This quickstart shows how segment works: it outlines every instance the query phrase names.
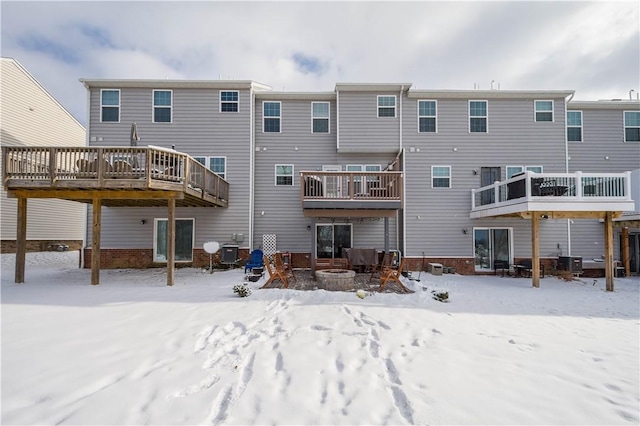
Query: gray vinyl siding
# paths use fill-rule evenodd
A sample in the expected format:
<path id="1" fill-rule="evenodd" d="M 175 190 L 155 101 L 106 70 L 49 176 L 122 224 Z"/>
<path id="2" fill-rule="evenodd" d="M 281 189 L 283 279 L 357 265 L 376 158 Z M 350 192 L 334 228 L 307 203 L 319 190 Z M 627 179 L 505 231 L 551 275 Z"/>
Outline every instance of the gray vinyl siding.
<path id="1" fill-rule="evenodd" d="M 1 145 L 6 146 L 85 146 L 85 128 L 67 111 L 14 59 L 2 58 L 0 62 L 1 103 L 2 119 L 0 124 L 1 132 Z M 56 199 L 28 199 L 27 204 L 27 240 L 81 240 L 84 232 L 84 204 Z M 16 240 L 17 199 L 8 198 L 3 186 L 0 190 L 0 203 L 2 211 L 0 218 L 0 235 L 3 240 Z"/>
<path id="2" fill-rule="evenodd" d="M 640 143 L 624 142 L 624 124 L 623 111 L 630 110 L 634 108 L 606 109 L 591 108 L 587 109 L 573 108 L 570 104 L 568 110 L 582 110 L 583 132 L 583 142 L 568 142 L 569 159 L 569 172 L 579 171 L 597 173 L 615 173 L 635 170 L 640 167 Z M 585 260 L 600 258 L 604 255 L 604 228 L 603 223 L 597 220 L 580 219 L 574 220 L 571 226 L 571 255 L 581 257 Z M 620 251 L 619 244 L 620 234 L 619 229 L 614 228 L 614 259 L 620 259 Z"/>
<path id="3" fill-rule="evenodd" d="M 140 138 L 139 146 L 154 145 L 168 147 L 175 144 L 175 149 L 193 156 L 226 156 L 226 179 L 230 184 L 229 208 L 178 208 L 176 213 L 178 218 L 196 218 L 194 246 L 199 249 L 205 241 L 217 241 L 221 243 L 231 243 L 232 233 L 244 234 L 245 238 L 240 247 L 249 247 L 249 220 L 251 139 L 250 135 L 251 111 L 251 97 L 248 90 L 239 90 L 239 113 L 219 113 L 219 89 L 173 88 L 173 118 L 171 123 L 152 123 L 152 88 L 121 88 L 121 114 L 119 123 L 100 123 L 100 88 L 91 88 L 90 105 L 90 136 L 97 139 L 90 145 L 129 146 L 131 123 L 136 121 Z M 150 248 L 153 244 L 153 218 L 167 218 L 167 208 L 103 208 L 101 243 L 102 248 Z M 139 221 L 144 218 L 148 221 L 142 227 Z M 91 238 L 90 232 L 87 238 L 90 244 Z M 92 211 L 89 207 L 89 220 Z"/>
<path id="4" fill-rule="evenodd" d="M 565 172 L 565 122 L 564 99 L 554 99 L 554 122 L 534 123 L 534 99 L 488 99 L 488 133 L 468 133 L 468 99 L 439 99 L 426 96 L 420 99 L 437 99 L 437 133 L 418 133 L 417 100 L 412 98 L 404 102 L 403 143 L 405 150 L 405 177 L 406 251 L 408 256 L 421 256 L 422 252 L 427 256 L 473 257 L 473 227 L 490 227 L 513 228 L 514 257 L 530 257 L 531 245 L 530 221 L 509 219 L 473 220 L 469 218 L 471 207 L 471 190 L 481 186 L 479 170 L 483 167 L 501 167 L 501 180 L 506 178 L 506 166 L 543 166 L 543 172 Z M 545 220 L 540 229 L 540 255 L 544 256 L 558 251 L 557 244 L 567 248 L 566 221 Z M 451 188 L 431 188 L 431 170 L 431 166 L 451 166 Z M 480 97 L 472 99 L 484 100 Z"/>
<path id="5" fill-rule="evenodd" d="M 394 157 L 384 154 L 340 154 L 336 151 L 335 112 L 335 101 L 330 102 L 330 134 L 311 133 L 311 104 L 315 99 L 301 100 L 282 100 L 282 133 L 262 133 L 262 99 L 256 99 L 255 136 L 255 215 L 253 247 L 257 248 L 262 245 L 263 234 L 276 234 L 278 249 L 282 251 L 307 252 L 311 251 L 311 241 L 313 229 L 307 231 L 307 226 L 311 225 L 312 219 L 303 216 L 299 178 L 301 171 L 309 171 L 322 170 L 322 165 L 340 165 L 344 171 L 347 164 L 379 164 L 383 169 Z M 366 218 L 361 221 L 351 220 L 353 224 L 352 234 L 354 247 L 374 247 L 382 249 L 384 245 L 384 223 L 382 219 L 376 220 Z M 294 168 L 293 186 L 275 186 L 275 164 L 292 164 Z M 391 245 L 395 247 L 396 223 L 391 219 L 390 224 Z M 317 223 L 332 223 L 331 219 L 318 218 Z M 334 223 L 347 223 L 346 219 L 335 218 Z"/>
<path id="6" fill-rule="evenodd" d="M 338 92 L 339 100 L 339 152 L 348 152 L 365 153 L 369 152 L 388 153 L 397 153 L 400 149 L 400 99 L 399 92 L 351 92 L 342 91 Z M 396 95 L 396 117 L 378 117 L 378 110 L 377 99 L 378 95 Z"/>

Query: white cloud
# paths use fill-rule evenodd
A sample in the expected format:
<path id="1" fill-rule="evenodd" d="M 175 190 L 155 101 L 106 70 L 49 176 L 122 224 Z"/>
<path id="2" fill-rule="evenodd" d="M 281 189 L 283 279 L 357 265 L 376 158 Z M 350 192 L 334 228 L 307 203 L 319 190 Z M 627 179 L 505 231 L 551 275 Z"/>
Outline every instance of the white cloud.
<path id="1" fill-rule="evenodd" d="M 494 79 L 504 89 L 575 89 L 579 98 L 590 99 L 623 97 L 631 87 L 639 91 L 640 59 L 640 7 L 637 2 L 223 2 L 132 2 L 2 2 L 2 55 L 16 58 L 64 104 L 81 121 L 85 121 L 86 99 L 78 78 L 124 78 L 249 79 L 270 85 L 276 90 L 307 91 L 332 90 L 336 82 L 410 82 L 422 89 L 472 89 L 475 83 L 486 89 Z M 294 62 L 294 54 L 302 54 L 322 64 L 322 72 L 306 73 Z"/>

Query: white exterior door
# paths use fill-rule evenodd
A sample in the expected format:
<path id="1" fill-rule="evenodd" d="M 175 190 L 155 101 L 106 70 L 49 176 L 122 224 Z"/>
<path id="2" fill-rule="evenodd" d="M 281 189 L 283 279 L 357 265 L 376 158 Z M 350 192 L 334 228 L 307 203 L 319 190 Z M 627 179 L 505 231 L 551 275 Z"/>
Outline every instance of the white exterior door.
<path id="1" fill-rule="evenodd" d="M 325 191 L 324 196 L 328 198 L 340 198 L 342 195 L 342 181 L 341 177 L 337 176 L 326 176 L 324 180 L 324 185 Z M 323 165 L 323 171 L 335 171 L 339 172 L 342 171 L 340 165 Z"/>

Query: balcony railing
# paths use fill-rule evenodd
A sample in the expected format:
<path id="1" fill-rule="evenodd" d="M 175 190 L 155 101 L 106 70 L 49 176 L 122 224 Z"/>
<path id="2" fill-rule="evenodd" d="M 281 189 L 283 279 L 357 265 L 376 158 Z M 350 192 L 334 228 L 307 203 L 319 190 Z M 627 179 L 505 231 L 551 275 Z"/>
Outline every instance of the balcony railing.
<path id="1" fill-rule="evenodd" d="M 306 201 L 322 201 L 333 202 L 354 201 L 358 202 L 373 201 L 382 202 L 389 201 L 403 203 L 403 172 L 355 172 L 303 171 L 300 176 L 301 200 Z"/>
<path id="2" fill-rule="evenodd" d="M 17 189 L 118 189 L 181 190 L 192 195 L 215 199 L 218 205 L 224 205 L 228 202 L 229 184 L 222 178 L 188 155 L 180 152 L 159 147 L 2 147 L 3 180 L 6 190 Z"/>
<path id="3" fill-rule="evenodd" d="M 586 173 L 580 172 L 555 174 L 526 172 L 504 181 L 480 188 L 472 190 L 472 210 L 478 210 L 509 205 L 527 201 L 565 202 L 616 201 L 631 201 L 631 173 Z"/>

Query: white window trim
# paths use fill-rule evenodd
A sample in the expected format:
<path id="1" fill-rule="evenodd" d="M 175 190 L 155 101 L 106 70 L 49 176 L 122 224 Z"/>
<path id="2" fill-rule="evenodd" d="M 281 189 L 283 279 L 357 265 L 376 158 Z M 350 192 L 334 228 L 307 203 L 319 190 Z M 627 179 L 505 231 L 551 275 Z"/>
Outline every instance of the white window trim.
<path id="1" fill-rule="evenodd" d="M 214 156 L 196 155 L 191 156 L 197 161 L 198 158 L 201 158 L 205 160 L 204 167 L 205 167 L 209 170 L 217 174 L 217 173 L 210 169 L 210 162 L 209 160 L 213 158 L 220 158 L 224 159 L 224 163 L 225 167 L 224 177 L 219 175 L 222 179 L 226 180 L 228 174 L 227 167 L 227 157 L 225 156 Z"/>
<path id="2" fill-rule="evenodd" d="M 438 111 L 438 107 L 437 100 L 431 99 L 419 99 L 416 104 L 417 108 L 417 129 L 418 133 L 431 133 L 438 134 L 438 117 L 437 119 Z M 435 118 L 435 132 L 420 132 L 420 118 Z M 434 102 L 436 111 L 435 110 L 435 115 L 431 116 L 432 115 L 420 115 L 420 102 Z"/>
<path id="3" fill-rule="evenodd" d="M 434 189 L 448 189 L 452 188 L 452 167 L 449 165 L 435 165 L 431 166 L 431 188 Z M 448 168 L 449 172 L 449 177 L 448 175 L 449 182 L 449 186 L 447 187 L 435 187 L 434 184 L 434 178 L 442 178 L 445 176 L 434 176 L 434 168 Z"/>
<path id="4" fill-rule="evenodd" d="M 488 104 L 489 104 L 488 100 L 477 99 L 473 99 L 468 101 L 468 110 L 467 108 L 468 116 L 468 133 L 479 134 L 489 134 L 489 124 L 488 117 L 489 111 Z M 472 116 L 471 113 L 470 106 L 471 102 L 484 102 L 486 105 L 486 112 L 485 116 Z M 486 132 L 471 132 L 471 118 L 485 118 L 486 126 Z"/>
<path id="5" fill-rule="evenodd" d="M 579 112 L 580 114 L 580 123 L 582 123 L 578 126 L 574 125 L 569 125 L 568 122 L 568 118 L 567 116 L 566 123 L 566 129 L 567 127 L 566 138 L 567 142 L 578 142 L 576 143 L 584 142 L 584 130 L 583 125 L 584 115 L 582 110 L 567 110 L 567 115 L 571 112 Z M 581 140 L 579 141 L 569 141 L 568 136 L 568 129 L 570 128 L 580 128 L 581 130 Z"/>
<path id="6" fill-rule="evenodd" d="M 542 165 L 507 165 L 505 168 L 505 176 L 509 179 L 513 176 L 509 177 L 509 168 L 515 168 L 519 169 L 519 172 L 513 174 L 516 174 L 527 171 L 533 171 L 529 169 L 535 168 L 539 168 L 541 172 L 535 172 L 538 173 L 543 173 L 544 169 Z"/>
<path id="7" fill-rule="evenodd" d="M 397 99 L 396 95 L 377 95 L 376 102 L 376 110 L 377 118 L 396 118 L 397 116 Z M 389 106 L 380 106 L 379 102 L 380 98 L 392 98 L 394 99 L 394 103 L 393 107 Z M 393 108 L 394 112 L 394 116 L 380 116 L 380 108 Z"/>
<path id="8" fill-rule="evenodd" d="M 295 172 L 295 168 L 293 164 L 287 164 L 279 163 L 274 165 L 274 186 L 279 187 L 287 186 L 291 186 L 291 187 L 295 186 L 295 178 L 294 180 Z M 285 177 L 290 176 L 288 175 L 278 175 L 277 172 L 278 166 L 286 166 L 286 167 L 290 166 L 291 168 L 291 185 L 279 185 L 277 181 L 278 176 Z"/>
<path id="9" fill-rule="evenodd" d="M 164 217 L 154 218 L 153 237 L 153 263 L 167 263 L 167 260 L 157 260 L 157 225 L 159 221 L 167 221 L 168 223 L 168 218 Z M 180 218 L 179 217 L 175 218 L 176 221 L 181 220 L 183 221 L 190 220 L 193 222 L 192 231 L 192 236 L 191 259 L 189 260 L 175 260 L 176 263 L 188 263 L 193 262 L 193 250 L 195 247 L 195 231 L 196 229 L 195 218 Z"/>
<path id="10" fill-rule="evenodd" d="M 311 104 L 311 133 L 314 134 L 329 134 L 331 133 L 330 128 L 330 117 L 331 113 L 330 108 L 330 102 L 320 101 L 312 101 Z M 313 108 L 314 104 L 327 104 L 328 108 L 328 116 L 326 117 L 315 117 L 314 114 L 314 110 Z M 326 119 L 328 126 L 327 124 L 328 131 L 326 132 L 314 132 L 314 128 L 313 124 L 315 119 L 322 119 L 322 120 Z"/>
<path id="11" fill-rule="evenodd" d="M 119 123 L 121 118 L 121 102 L 122 104 L 121 95 L 121 90 L 119 89 L 100 89 L 100 122 L 103 123 Z M 115 107 L 115 105 L 104 105 L 102 104 L 103 100 L 103 96 L 102 95 L 104 91 L 108 91 L 110 92 L 117 91 L 118 93 L 118 120 L 116 121 L 103 121 L 103 112 L 102 114 L 103 107 Z"/>
<path id="12" fill-rule="evenodd" d="M 173 102 L 174 98 L 173 94 L 173 90 L 169 89 L 153 89 L 152 98 L 152 104 L 151 119 L 152 123 L 159 124 L 169 124 L 173 123 Z M 155 106 L 155 92 L 171 92 L 171 106 Z M 170 122 L 155 122 L 155 108 L 164 108 L 162 109 L 170 108 Z"/>
<path id="13" fill-rule="evenodd" d="M 240 94 L 239 90 L 220 90 L 219 93 L 219 112 L 227 114 L 228 113 L 239 113 L 240 111 L 239 105 L 240 103 Z M 238 100 L 236 101 L 223 101 L 222 98 L 222 93 L 224 92 L 234 92 L 238 94 Z M 237 104 L 237 111 L 223 111 L 222 109 L 222 105 L 223 103 L 228 104 Z"/>
<path id="14" fill-rule="evenodd" d="M 640 126 L 627 126 L 626 123 L 626 112 L 639 113 L 640 115 L 640 111 L 636 110 L 626 110 L 624 111 L 623 112 L 623 139 L 624 143 L 640 143 L 640 141 L 628 141 L 626 138 L 626 129 L 629 128 L 639 128 Z"/>
<path id="15" fill-rule="evenodd" d="M 265 133 L 282 133 L 283 124 L 282 115 L 282 102 L 280 101 L 263 101 L 262 104 L 262 132 Z M 276 116 L 270 116 L 268 117 L 264 115 L 265 107 L 266 102 L 267 103 L 277 103 L 280 105 L 279 112 L 280 112 L 279 116 L 275 117 Z M 277 132 L 266 132 L 265 129 L 265 123 L 267 118 L 273 119 L 277 118 L 280 120 L 279 123 L 279 131 Z"/>
<path id="16" fill-rule="evenodd" d="M 551 123 L 555 122 L 555 105 L 553 100 L 551 99 L 537 99 L 535 100 L 534 101 L 534 122 L 539 123 Z M 538 101 L 539 102 L 551 102 L 551 111 L 542 110 L 538 111 L 537 106 Z M 552 120 L 550 121 L 538 121 L 537 118 L 537 114 L 538 112 L 543 113 L 551 113 L 551 116 Z"/>

